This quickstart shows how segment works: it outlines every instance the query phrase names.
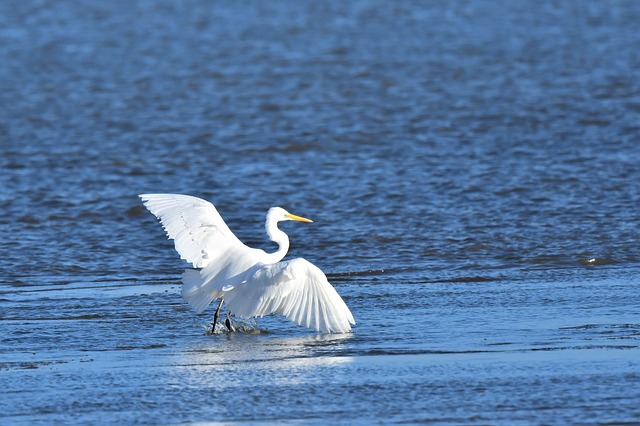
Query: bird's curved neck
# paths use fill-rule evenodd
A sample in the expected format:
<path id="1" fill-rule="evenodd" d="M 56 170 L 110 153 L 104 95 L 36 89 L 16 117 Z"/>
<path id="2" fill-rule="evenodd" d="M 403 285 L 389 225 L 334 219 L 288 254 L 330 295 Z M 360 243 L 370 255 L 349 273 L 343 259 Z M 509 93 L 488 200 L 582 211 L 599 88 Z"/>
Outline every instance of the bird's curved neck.
<path id="1" fill-rule="evenodd" d="M 276 263 L 280 261 L 284 258 L 288 251 L 289 247 L 289 239 L 286 233 L 280 230 L 277 225 L 277 221 L 269 221 L 269 219 L 266 223 L 266 231 L 269 238 L 273 241 L 279 245 L 278 249 L 276 252 L 268 254 L 268 263 Z"/>

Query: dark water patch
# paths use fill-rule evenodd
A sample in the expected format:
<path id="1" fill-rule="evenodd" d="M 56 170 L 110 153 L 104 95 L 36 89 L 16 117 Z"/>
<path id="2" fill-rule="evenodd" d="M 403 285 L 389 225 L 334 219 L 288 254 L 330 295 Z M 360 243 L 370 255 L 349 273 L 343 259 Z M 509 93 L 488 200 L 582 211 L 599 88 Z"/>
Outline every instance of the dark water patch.
<path id="1" fill-rule="evenodd" d="M 36 317 L 32 316 L 16 317 L 3 317 L 3 320 L 10 321 L 28 321 L 32 322 L 47 321 L 68 321 L 91 320 L 95 320 L 104 319 L 106 316 L 99 314 L 83 314 L 85 315 L 70 316 L 66 316 L 46 317 L 42 316 Z"/>
<path id="2" fill-rule="evenodd" d="M 603 337 L 607 339 L 611 339 L 615 340 L 620 339 L 627 339 L 640 340 L 640 324 L 586 324 L 578 326 L 561 327 L 560 330 L 573 331 L 581 334 L 581 337 L 586 339 L 593 338 L 599 338 Z"/>
<path id="3" fill-rule="evenodd" d="M 378 276 L 386 274 L 392 274 L 399 271 L 392 269 L 390 270 L 380 269 L 376 270 L 354 271 L 345 272 L 337 273 L 327 273 L 326 275 L 329 280 L 333 281 L 348 280 L 352 277 L 361 277 Z"/>
<path id="4" fill-rule="evenodd" d="M 4 362 L 0 362 L 0 371 L 5 370 L 29 370 L 58 365 L 59 364 L 66 364 L 70 362 L 66 360 L 53 360 L 51 361 L 32 361 Z"/>
<path id="5" fill-rule="evenodd" d="M 465 355 L 472 354 L 489 353 L 494 351 L 482 350 L 458 351 L 434 350 L 392 350 L 392 351 L 380 349 L 373 349 L 362 353 L 357 355 L 373 356 L 414 355 Z"/>
<path id="6" fill-rule="evenodd" d="M 83 277 L 82 281 L 74 281 L 74 278 L 70 276 L 67 280 L 56 280 L 45 282 L 29 282 L 15 281 L 10 283 L 2 290 L 0 290 L 0 294 L 12 294 L 16 296 L 26 294 L 35 294 L 42 293 L 46 295 L 49 293 L 55 293 L 56 298 L 61 298 L 65 295 L 69 295 L 69 297 L 77 297 L 72 292 L 91 292 L 92 290 L 105 291 L 115 291 L 137 293 L 145 291 L 149 293 L 166 292 L 170 290 L 172 285 L 179 284 L 178 277 L 167 276 L 160 279 L 151 279 L 147 281 L 132 277 L 119 279 L 96 277 Z"/>
<path id="7" fill-rule="evenodd" d="M 17 221 L 22 223 L 35 225 L 40 223 L 40 219 L 37 218 L 32 216 L 26 215 L 18 218 Z"/>
<path id="8" fill-rule="evenodd" d="M 563 351 L 586 350 L 632 350 L 640 348 L 640 345 L 577 345 L 579 346 L 541 347 L 531 348 L 527 350 L 534 351 Z"/>
<path id="9" fill-rule="evenodd" d="M 430 282 L 437 283 L 476 283 L 491 282 L 498 281 L 504 279 L 499 277 L 488 277 L 475 276 L 471 277 L 459 277 L 443 279 L 435 280 Z"/>
<path id="10" fill-rule="evenodd" d="M 125 215 L 131 218 L 135 218 L 142 217 L 149 212 L 141 205 L 136 205 L 126 210 Z"/>
<path id="11" fill-rule="evenodd" d="M 523 261 L 536 267 L 549 267 L 553 266 L 558 267 L 567 267 L 570 265 L 575 263 L 575 260 L 571 258 L 569 254 L 560 254 L 558 255 L 540 255 L 530 258 L 524 258 Z"/>
<path id="12" fill-rule="evenodd" d="M 142 346 L 118 346 L 114 349 L 119 350 L 124 350 L 122 351 L 130 350 L 134 350 L 141 349 L 145 350 L 154 349 L 165 348 L 168 346 L 165 344 L 159 343 L 161 344 L 150 344 Z"/>
<path id="13" fill-rule="evenodd" d="M 579 258 L 578 263 L 588 266 L 613 265 L 620 263 L 618 260 L 612 258 L 608 258 L 604 257 L 605 258 L 598 258 L 580 259 Z"/>

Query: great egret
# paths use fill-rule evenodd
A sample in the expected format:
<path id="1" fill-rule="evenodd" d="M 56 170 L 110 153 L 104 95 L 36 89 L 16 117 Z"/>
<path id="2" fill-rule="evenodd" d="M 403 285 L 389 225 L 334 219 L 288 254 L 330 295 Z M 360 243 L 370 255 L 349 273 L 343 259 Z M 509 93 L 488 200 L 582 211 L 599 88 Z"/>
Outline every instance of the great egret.
<path id="1" fill-rule="evenodd" d="M 350 331 L 355 322 L 350 310 L 319 268 L 302 258 L 282 261 L 289 248 L 289 237 L 276 226 L 279 221 L 291 220 L 308 222 L 312 220 L 291 214 L 281 207 L 274 207 L 269 210 L 266 219 L 266 231 L 269 238 L 278 244 L 278 250 L 272 253 L 246 246 L 232 233 L 214 206 L 209 202 L 192 196 L 173 194 L 143 194 L 139 196 L 147 209 L 159 219 L 169 238 L 174 240 L 175 248 L 182 258 L 193 265 L 194 269 L 186 269 L 182 276 L 182 296 L 197 313 L 201 312 L 213 301 L 220 298 L 220 303 L 214 317 L 214 329 L 223 301 L 231 312 L 242 318 L 260 317 L 273 313 L 284 315 L 294 323 L 320 331 L 344 333 Z"/>

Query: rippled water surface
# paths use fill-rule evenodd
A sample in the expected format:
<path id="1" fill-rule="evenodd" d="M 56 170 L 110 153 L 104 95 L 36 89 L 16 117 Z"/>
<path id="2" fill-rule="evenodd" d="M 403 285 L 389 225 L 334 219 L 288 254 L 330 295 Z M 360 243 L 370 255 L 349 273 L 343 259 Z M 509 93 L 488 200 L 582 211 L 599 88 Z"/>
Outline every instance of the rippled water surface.
<path id="1" fill-rule="evenodd" d="M 548 423 L 634 423 L 640 421 L 640 112 L 640 3 L 633 1 L 542 1 L 354 2 L 61 1 L 0 2 L 0 388 L 0 424 L 124 423 L 173 424 L 196 422 L 535 424 Z M 145 192 L 186 192 L 213 201 L 238 237 L 249 245 L 274 250 L 263 231 L 264 213 L 275 204 L 315 220 L 313 224 L 282 224 L 291 239 L 290 256 L 304 257 L 324 270 L 357 319 L 353 334 L 323 335 L 295 326 L 279 316 L 258 319 L 260 334 L 204 334 L 213 309 L 196 316 L 179 296 L 182 263 L 160 227 L 135 196 Z"/>

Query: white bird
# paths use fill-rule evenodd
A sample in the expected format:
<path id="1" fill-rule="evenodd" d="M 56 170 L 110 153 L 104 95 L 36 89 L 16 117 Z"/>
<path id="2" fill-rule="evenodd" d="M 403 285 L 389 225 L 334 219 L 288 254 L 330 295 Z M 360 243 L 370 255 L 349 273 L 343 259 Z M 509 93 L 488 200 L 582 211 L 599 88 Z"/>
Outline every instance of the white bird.
<path id="1" fill-rule="evenodd" d="M 143 194 L 139 196 L 147 209 L 159 219 L 169 238 L 174 240 L 176 252 L 196 269 L 186 269 L 182 276 L 182 296 L 197 313 L 202 312 L 213 300 L 222 299 L 214 317 L 214 329 L 222 303 L 234 314 L 245 319 L 276 313 L 285 316 L 296 324 L 324 332 L 348 333 L 355 322 L 350 310 L 319 268 L 302 258 L 283 261 L 289 247 L 289 237 L 276 226 L 279 221 L 293 220 L 304 222 L 313 222 L 308 219 L 294 215 L 279 207 L 270 208 L 266 218 L 266 231 L 269 238 L 278 244 L 278 250 L 272 253 L 246 246 L 230 230 L 214 206 L 209 202 L 192 196 L 173 194 Z"/>

